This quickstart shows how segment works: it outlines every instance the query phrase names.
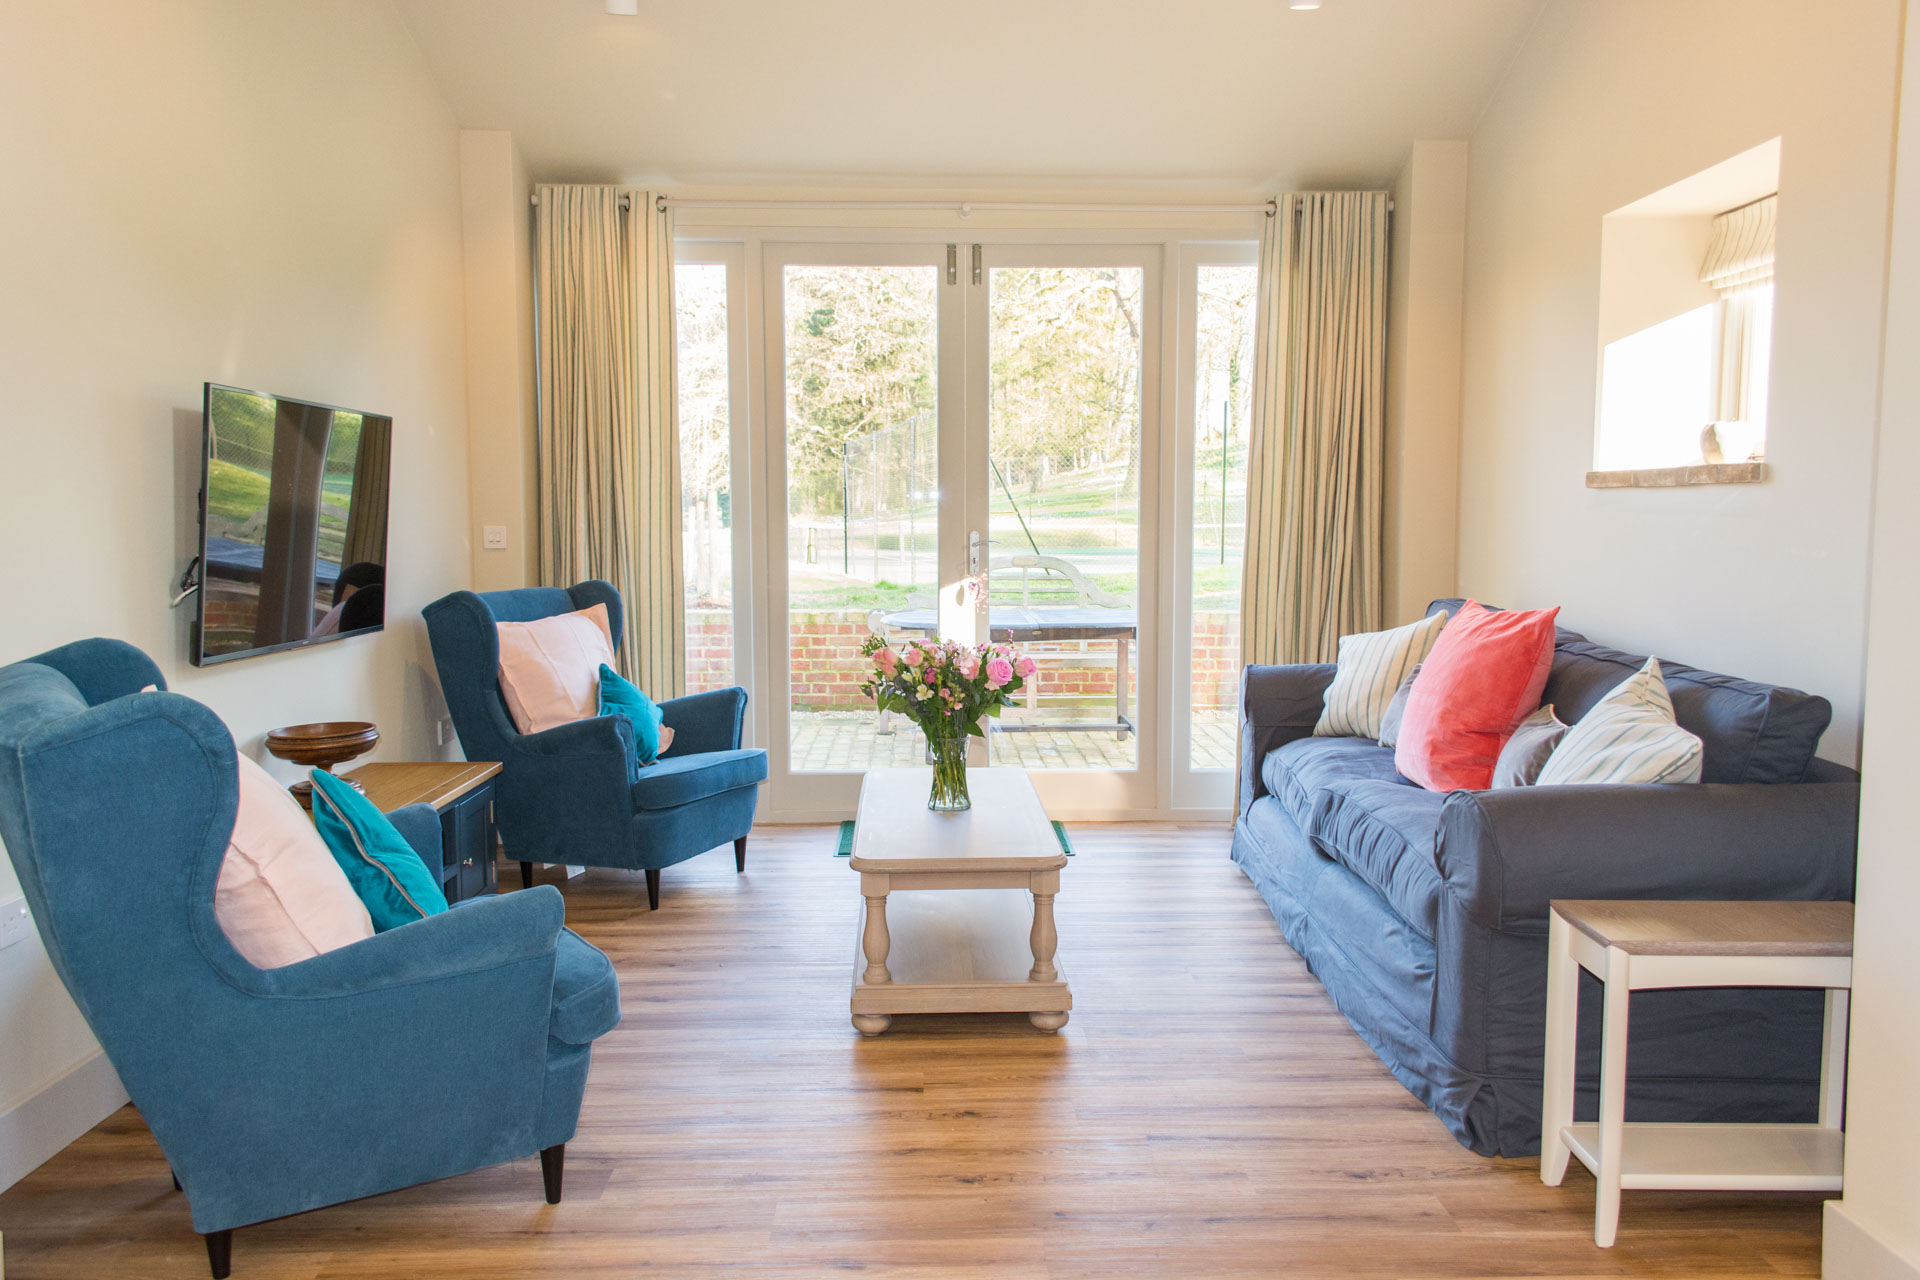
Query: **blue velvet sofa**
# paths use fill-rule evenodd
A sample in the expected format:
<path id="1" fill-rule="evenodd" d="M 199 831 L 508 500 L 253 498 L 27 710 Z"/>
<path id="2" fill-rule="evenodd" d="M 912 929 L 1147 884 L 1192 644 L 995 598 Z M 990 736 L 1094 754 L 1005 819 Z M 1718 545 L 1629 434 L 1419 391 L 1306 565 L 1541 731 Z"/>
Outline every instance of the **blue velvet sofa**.
<path id="1" fill-rule="evenodd" d="M 1543 787 L 1437 794 L 1410 784 L 1395 771 L 1392 751 L 1365 739 L 1311 737 L 1335 666 L 1250 666 L 1243 672 L 1240 801 L 1231 853 L 1265 898 L 1287 940 L 1301 953 L 1356 1031 L 1465 1146 L 1484 1155 L 1529 1155 L 1539 1151 L 1548 905 L 1555 898 L 1850 900 L 1853 890 L 1858 774 L 1814 756 L 1832 711 L 1824 699 L 1663 662 L 1679 723 L 1705 741 L 1702 784 Z M 1628 1120 L 1813 1120 L 1824 1007 L 1821 992 L 1723 989 L 1637 992 L 1631 1006 Z M 1645 661 L 1561 629 L 1544 699 L 1571 723 Z M 1579 1116 L 1593 1118 L 1599 1049 L 1598 982 L 1585 976 L 1581 992 Z"/>
<path id="2" fill-rule="evenodd" d="M 654 766 L 637 767 L 631 724 L 623 717 L 595 717 L 527 736 L 514 726 L 499 685 L 498 621 L 528 621 L 605 604 L 616 650 L 622 633 L 622 601 L 611 584 L 593 579 L 568 588 L 530 588 L 489 593 L 455 592 L 426 607 L 425 616 L 442 688 L 467 759 L 502 762 L 495 812 L 501 843 L 530 885 L 535 861 L 645 871 L 650 908 L 658 909 L 661 869 L 732 842 L 738 871 L 744 871 L 746 846 L 756 806 L 758 784 L 768 777 L 766 752 L 740 747 L 748 694 L 736 686 L 659 703 L 676 738 Z"/>
<path id="3" fill-rule="evenodd" d="M 256 970 L 229 943 L 214 914 L 213 894 L 237 812 L 236 744 L 219 718 L 197 701 L 167 692 L 159 669 L 134 646 L 95 638 L 0 668 L 0 830 L 48 954 L 182 1185 L 217 1278 L 227 1274 L 233 1228 L 541 1153 L 548 1201 L 559 1202 L 564 1145 L 575 1133 L 594 1041 L 620 1021 L 618 982 L 606 957 L 563 927 L 563 899 L 554 889 L 481 898 L 293 966 Z M 423 858 L 441 857 L 440 821 L 424 804 L 395 812 L 393 821 Z"/>

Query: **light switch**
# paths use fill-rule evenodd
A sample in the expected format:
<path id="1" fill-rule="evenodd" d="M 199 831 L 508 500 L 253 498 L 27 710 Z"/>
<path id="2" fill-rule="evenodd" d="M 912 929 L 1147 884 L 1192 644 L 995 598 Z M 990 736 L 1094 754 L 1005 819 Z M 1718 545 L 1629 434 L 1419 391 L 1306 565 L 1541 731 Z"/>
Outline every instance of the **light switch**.
<path id="1" fill-rule="evenodd" d="M 503 550 L 507 548 L 507 530 L 505 526 L 497 525 L 488 525 L 483 527 L 483 547 L 488 550 Z"/>

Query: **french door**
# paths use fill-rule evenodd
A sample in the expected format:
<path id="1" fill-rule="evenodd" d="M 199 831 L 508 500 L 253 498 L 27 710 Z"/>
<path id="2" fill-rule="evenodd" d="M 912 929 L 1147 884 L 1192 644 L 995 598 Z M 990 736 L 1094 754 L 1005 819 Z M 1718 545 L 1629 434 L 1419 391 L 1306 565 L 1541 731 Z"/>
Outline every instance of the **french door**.
<path id="1" fill-rule="evenodd" d="M 922 736 L 909 722 L 879 717 L 856 689 L 865 672 L 857 650 L 867 635 L 1008 641 L 1035 658 L 1040 670 L 1022 704 L 994 724 L 975 761 L 1025 766 L 1056 817 L 1152 811 L 1165 736 L 1158 683 L 1161 552 L 1161 246 L 944 243 L 765 243 L 762 254 L 768 512 L 763 650 L 770 708 L 771 807 L 794 817 L 850 814 L 865 769 L 923 762 Z M 940 601 L 968 577 L 985 574 L 989 591 L 965 610 Z"/>

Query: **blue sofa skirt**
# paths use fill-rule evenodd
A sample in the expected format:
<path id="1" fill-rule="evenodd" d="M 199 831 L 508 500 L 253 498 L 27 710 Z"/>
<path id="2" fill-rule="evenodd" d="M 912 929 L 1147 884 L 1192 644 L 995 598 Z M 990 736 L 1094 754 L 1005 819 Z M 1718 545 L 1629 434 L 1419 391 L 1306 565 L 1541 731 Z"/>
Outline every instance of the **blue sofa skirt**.
<path id="1" fill-rule="evenodd" d="M 1435 943 L 1419 935 L 1365 882 L 1320 852 L 1270 794 L 1253 803 L 1237 822 L 1231 854 L 1262 895 L 1286 939 L 1303 957 L 1354 1029 L 1394 1075 L 1468 1148 L 1487 1157 L 1539 1154 L 1546 950 L 1545 934 L 1499 933 L 1474 925 L 1442 899 Z M 1636 992 L 1630 1011 L 1627 1117 L 1631 1121 L 1810 1122 L 1816 1118 L 1823 996 L 1818 991 L 1717 989 Z M 1575 1117 L 1591 1120 L 1597 1110 L 1601 983 L 1584 974 L 1580 999 L 1580 1068 Z"/>

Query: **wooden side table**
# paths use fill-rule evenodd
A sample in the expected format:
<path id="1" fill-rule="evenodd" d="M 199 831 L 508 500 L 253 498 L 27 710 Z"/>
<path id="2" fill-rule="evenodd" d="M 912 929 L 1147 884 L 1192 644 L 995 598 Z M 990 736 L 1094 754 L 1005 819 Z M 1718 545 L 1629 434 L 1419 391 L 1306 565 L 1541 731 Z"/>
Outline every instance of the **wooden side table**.
<path id="1" fill-rule="evenodd" d="M 430 804 L 440 814 L 443 840 L 442 865 L 436 870 L 449 903 L 493 892 L 496 885 L 494 799 L 495 779 L 502 767 L 498 762 L 393 762 L 364 764 L 347 775 L 361 784 L 368 799 L 384 813 L 416 803 Z"/>
<path id="2" fill-rule="evenodd" d="M 1555 901 L 1551 905 L 1541 1167 L 1542 1182 L 1559 1186 L 1572 1155 L 1594 1173 L 1597 1183 L 1595 1244 L 1608 1248 L 1616 1241 L 1621 1189 L 1841 1190 L 1842 1182 L 1842 1116 L 1853 919 L 1851 902 Z M 1638 989 L 1718 986 L 1812 987 L 1827 991 L 1818 1117 L 1814 1124 L 1624 1123 L 1629 994 Z M 1598 1121 L 1574 1123 L 1578 981 L 1582 967 L 1605 982 Z"/>

